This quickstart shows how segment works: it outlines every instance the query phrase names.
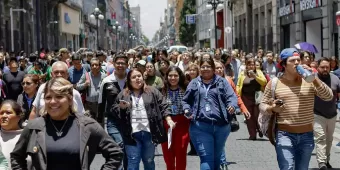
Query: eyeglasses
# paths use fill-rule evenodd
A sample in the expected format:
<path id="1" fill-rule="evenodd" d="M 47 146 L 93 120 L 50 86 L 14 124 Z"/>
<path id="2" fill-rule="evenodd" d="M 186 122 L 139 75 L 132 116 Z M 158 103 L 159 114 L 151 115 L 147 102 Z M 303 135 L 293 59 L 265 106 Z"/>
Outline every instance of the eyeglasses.
<path id="1" fill-rule="evenodd" d="M 30 82 L 22 82 L 21 85 L 24 86 L 26 85 L 29 86 L 34 83 Z"/>

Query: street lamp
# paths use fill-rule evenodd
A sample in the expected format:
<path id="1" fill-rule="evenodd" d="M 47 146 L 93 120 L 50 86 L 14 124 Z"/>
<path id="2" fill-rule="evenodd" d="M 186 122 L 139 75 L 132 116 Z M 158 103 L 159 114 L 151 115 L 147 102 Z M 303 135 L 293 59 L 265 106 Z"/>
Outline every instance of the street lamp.
<path id="1" fill-rule="evenodd" d="M 90 18 L 95 19 L 96 19 L 97 31 L 97 47 L 99 51 L 99 38 L 98 40 L 99 34 L 99 20 L 103 20 L 104 19 L 104 15 L 103 17 L 102 13 L 98 7 L 97 6 L 94 10 L 94 11 L 90 16 Z"/>
<path id="2" fill-rule="evenodd" d="M 10 8 L 10 16 L 11 32 L 11 52 L 14 52 L 14 40 L 13 25 L 13 12 L 22 12 L 26 13 L 26 10 L 24 9 L 16 9 Z"/>
<path id="3" fill-rule="evenodd" d="M 214 25 L 215 29 L 214 27 L 215 31 L 214 29 L 215 33 L 215 48 L 218 48 L 217 31 L 216 16 L 216 9 L 219 8 L 223 8 L 223 2 L 224 4 L 223 0 L 209 0 L 207 3 L 206 8 L 211 10 L 212 8 L 214 12 Z"/>
<path id="4" fill-rule="evenodd" d="M 118 33 L 117 35 L 118 31 L 119 29 L 120 31 L 121 27 L 118 21 L 116 21 L 115 26 L 114 24 L 113 29 L 115 29 L 116 41 L 116 51 L 117 53 L 118 45 Z"/>

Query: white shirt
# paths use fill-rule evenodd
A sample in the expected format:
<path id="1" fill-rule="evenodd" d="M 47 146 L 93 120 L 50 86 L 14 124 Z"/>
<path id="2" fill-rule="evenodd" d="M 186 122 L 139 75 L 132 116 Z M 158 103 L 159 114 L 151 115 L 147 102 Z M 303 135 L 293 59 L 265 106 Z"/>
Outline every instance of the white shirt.
<path id="1" fill-rule="evenodd" d="M 132 101 L 131 121 L 132 122 L 131 127 L 132 125 L 132 133 L 135 133 L 141 131 L 145 131 L 150 132 L 149 122 L 148 119 L 145 107 L 144 106 L 143 98 L 141 96 L 139 100 L 133 95 L 131 95 Z M 138 101 L 138 105 L 136 105 L 137 103 L 137 99 Z"/>
<path id="2" fill-rule="evenodd" d="M 37 92 L 36 97 L 32 105 L 36 108 L 36 113 L 39 113 L 40 115 L 40 109 L 44 108 L 45 103 L 44 100 L 44 92 L 46 84 L 47 83 L 43 83 L 39 88 Z M 73 89 L 73 100 L 74 104 L 77 108 L 77 113 L 82 115 L 86 112 L 85 111 L 82 101 L 80 93 L 77 90 Z"/>
<path id="3" fill-rule="evenodd" d="M 3 155 L 6 159 L 8 163 L 9 170 L 11 170 L 11 165 L 10 154 L 13 150 L 14 149 L 17 142 L 18 141 L 23 130 L 20 130 L 6 131 L 2 129 L 1 130 L 0 141 L 1 149 Z M 30 156 L 28 156 L 26 160 L 27 160 L 27 162 L 28 170 L 31 170 L 32 168 L 32 161 Z"/>

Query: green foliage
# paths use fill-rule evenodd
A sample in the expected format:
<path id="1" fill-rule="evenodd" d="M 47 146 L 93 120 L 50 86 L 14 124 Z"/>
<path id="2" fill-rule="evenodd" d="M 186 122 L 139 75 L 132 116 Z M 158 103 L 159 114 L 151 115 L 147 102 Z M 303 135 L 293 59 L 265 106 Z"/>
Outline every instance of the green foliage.
<path id="1" fill-rule="evenodd" d="M 150 42 L 148 38 L 143 34 L 142 33 L 142 38 L 145 44 L 148 45 Z"/>
<path id="2" fill-rule="evenodd" d="M 182 8 L 180 20 L 179 36 L 181 44 L 188 46 L 194 46 L 195 41 L 196 37 L 195 30 L 196 32 L 196 25 L 194 24 L 190 24 L 190 25 L 186 23 L 186 15 L 195 14 L 196 14 L 196 6 L 195 1 L 197 0 L 184 0 L 183 8 Z"/>

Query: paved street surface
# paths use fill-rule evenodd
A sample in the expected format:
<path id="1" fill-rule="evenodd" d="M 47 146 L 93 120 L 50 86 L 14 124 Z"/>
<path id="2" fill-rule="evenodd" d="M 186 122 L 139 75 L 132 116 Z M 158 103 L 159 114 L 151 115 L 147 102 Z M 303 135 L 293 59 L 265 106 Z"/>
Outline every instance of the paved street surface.
<path id="1" fill-rule="evenodd" d="M 229 169 L 234 170 L 274 170 L 278 169 L 274 148 L 267 139 L 264 139 L 256 141 L 248 141 L 248 134 L 246 126 L 243 122 L 243 116 L 238 116 L 238 120 L 240 121 L 240 130 L 235 133 L 231 133 L 227 141 L 227 147 L 226 145 L 228 163 L 230 161 Z M 340 141 L 340 123 L 337 123 L 336 131 L 334 137 L 333 147 L 331 153 L 331 165 L 339 170 L 340 170 L 340 163 L 339 159 L 340 155 L 340 147 L 335 145 Z M 199 158 L 195 156 L 188 156 L 187 170 L 199 170 Z M 101 155 L 97 155 L 93 163 L 92 162 L 91 170 L 99 170 L 101 165 L 105 162 Z M 167 170 L 162 156 L 156 156 L 155 160 L 156 162 L 156 170 Z M 315 152 L 314 150 L 311 160 L 310 165 L 310 169 L 314 170 L 319 169 L 316 160 Z M 158 149 L 161 153 L 161 149 L 159 146 Z M 143 165 L 141 163 L 141 169 L 143 169 Z"/>

